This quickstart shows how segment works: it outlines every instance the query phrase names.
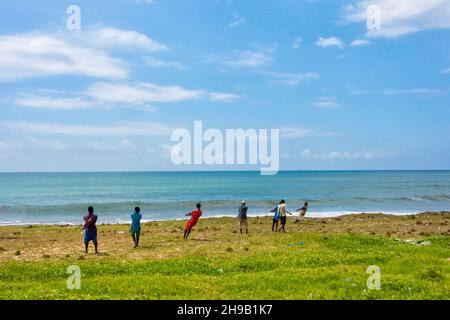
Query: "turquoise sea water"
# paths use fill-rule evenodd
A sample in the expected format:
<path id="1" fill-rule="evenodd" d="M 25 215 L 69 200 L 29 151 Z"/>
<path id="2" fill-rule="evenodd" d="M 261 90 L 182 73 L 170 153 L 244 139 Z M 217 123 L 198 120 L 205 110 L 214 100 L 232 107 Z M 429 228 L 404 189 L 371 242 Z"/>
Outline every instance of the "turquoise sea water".
<path id="1" fill-rule="evenodd" d="M 198 201 L 202 202 L 205 216 L 234 216 L 241 200 L 246 200 L 250 208 L 249 215 L 266 215 L 281 198 L 285 199 L 290 211 L 300 208 L 306 199 L 310 202 L 309 216 L 333 216 L 358 212 L 380 212 L 398 214 L 406 214 L 427 211 L 437 211 L 450 210 L 450 171 L 331 171 L 309 172 L 295 172 L 281 172 L 274 176 L 262 176 L 257 172 L 175 172 L 145 173 L 0 173 L 0 225 L 42 223 L 69 223 L 80 224 L 88 206 L 93 205 L 101 223 L 120 223 L 129 221 L 129 216 L 135 206 L 140 206 L 145 220 L 159 220 L 184 218 L 183 214 L 191 210 Z"/>

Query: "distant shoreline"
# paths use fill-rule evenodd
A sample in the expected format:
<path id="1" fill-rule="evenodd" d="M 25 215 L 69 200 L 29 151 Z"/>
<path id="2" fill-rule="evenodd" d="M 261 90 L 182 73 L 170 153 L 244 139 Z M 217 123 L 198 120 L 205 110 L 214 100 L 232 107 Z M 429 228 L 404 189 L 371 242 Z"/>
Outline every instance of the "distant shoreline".
<path id="1" fill-rule="evenodd" d="M 378 215 L 388 217 L 392 217 L 417 216 L 432 213 L 446 213 L 450 211 L 427 211 L 425 212 L 375 212 L 350 212 L 332 216 L 321 216 L 307 215 L 306 219 L 314 221 L 316 220 L 340 218 L 347 216 L 357 216 Z M 0 224 L 0 228 L 14 227 L 41 226 L 51 226 L 60 227 L 69 226 L 73 227 L 78 226 L 82 227 L 82 223 L 59 222 L 61 223 L 22 223 Z M 188 217 L 182 217 L 184 218 L 160 219 L 143 219 L 142 224 L 158 222 L 168 222 L 187 221 Z M 96 224 L 99 226 L 128 225 L 131 223 L 127 219 L 122 221 L 112 222 L 102 222 Z M 220 219 L 225 218 L 232 219 L 236 218 L 236 215 L 219 215 L 215 216 L 203 216 L 202 219 Z M 254 215 L 248 215 L 249 219 L 256 218 L 262 218 L 271 217 L 273 214 L 256 214 Z M 297 215 L 288 216 L 288 221 L 295 218 Z"/>
<path id="2" fill-rule="evenodd" d="M 241 173 L 255 173 L 259 174 L 261 172 L 258 170 L 177 170 L 166 170 L 154 171 L 150 170 L 140 171 L 125 171 L 121 170 L 113 171 L 107 171 L 89 170 L 87 171 L 0 171 L 0 174 L 64 174 L 91 173 L 89 174 L 98 173 L 234 173 L 232 172 Z M 305 169 L 306 170 L 279 170 L 278 173 L 289 172 L 360 172 L 446 172 L 450 171 L 450 169 L 345 169 L 337 170 L 317 169 L 313 169 L 309 170 Z"/>

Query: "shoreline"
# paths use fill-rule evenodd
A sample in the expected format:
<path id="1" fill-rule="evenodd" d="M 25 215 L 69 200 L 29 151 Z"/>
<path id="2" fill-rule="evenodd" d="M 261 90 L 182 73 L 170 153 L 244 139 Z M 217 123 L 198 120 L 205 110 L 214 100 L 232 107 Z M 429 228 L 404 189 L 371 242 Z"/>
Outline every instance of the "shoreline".
<path id="1" fill-rule="evenodd" d="M 387 216 L 403 216 L 418 215 L 432 212 L 435 213 L 441 213 L 450 212 L 450 210 L 446 211 L 419 211 L 415 212 L 411 211 L 406 212 L 396 211 L 375 211 L 371 212 L 355 211 L 338 211 L 312 212 L 307 214 L 305 218 L 314 219 L 324 219 L 337 218 L 354 215 L 368 215 L 379 214 Z M 16 227 L 39 226 L 82 226 L 82 223 L 66 222 L 62 221 L 60 222 L 51 222 L 47 223 L 37 222 L 13 222 L 9 223 L 5 222 L 0 222 L 0 228 L 5 227 Z M 180 221 L 187 220 L 187 217 L 181 217 L 179 218 L 157 219 L 142 219 L 141 223 L 163 222 L 168 221 Z M 118 219 L 115 221 L 107 221 L 96 224 L 98 225 L 129 225 L 130 223 L 129 219 Z M 229 218 L 236 218 L 237 214 L 217 214 L 219 215 L 206 216 L 202 216 L 202 219 Z M 272 216 L 272 214 L 248 214 L 249 219 L 258 217 L 263 218 Z M 297 217 L 296 213 L 288 217 Z M 319 215 L 324 214 L 326 215 Z"/>

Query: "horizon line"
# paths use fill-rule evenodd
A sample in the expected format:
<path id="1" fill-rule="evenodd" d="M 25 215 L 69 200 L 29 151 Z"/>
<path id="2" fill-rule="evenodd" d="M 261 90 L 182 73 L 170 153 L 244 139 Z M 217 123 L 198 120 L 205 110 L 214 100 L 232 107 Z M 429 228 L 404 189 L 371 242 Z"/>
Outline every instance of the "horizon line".
<path id="1" fill-rule="evenodd" d="M 41 174 L 50 173 L 54 174 L 71 173 L 225 173 L 229 172 L 231 173 L 235 172 L 250 173 L 259 173 L 261 170 L 171 170 L 127 170 L 129 171 L 121 170 L 107 170 L 103 171 L 89 170 L 84 171 L 72 170 L 67 171 L 0 171 L 0 174 L 34 174 L 43 173 Z M 441 172 L 446 171 L 450 171 L 450 169 L 294 169 L 290 170 L 279 170 L 278 173 L 287 172 L 392 172 L 396 171 L 399 172 L 430 171 Z"/>

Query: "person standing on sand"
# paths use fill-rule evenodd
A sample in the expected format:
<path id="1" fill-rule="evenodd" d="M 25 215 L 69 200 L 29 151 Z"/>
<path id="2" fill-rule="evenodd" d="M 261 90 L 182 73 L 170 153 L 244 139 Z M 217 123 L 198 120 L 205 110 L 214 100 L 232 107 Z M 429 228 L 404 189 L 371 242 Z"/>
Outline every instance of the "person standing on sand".
<path id="1" fill-rule="evenodd" d="M 297 210 L 298 213 L 299 211 L 299 215 L 296 218 L 296 219 L 295 223 L 299 223 L 301 219 L 303 219 L 306 214 L 306 213 L 308 209 L 308 202 L 305 202 L 303 207 Z"/>
<path id="2" fill-rule="evenodd" d="M 272 227 L 272 232 L 277 231 L 278 227 L 279 216 L 279 212 L 278 211 L 279 205 L 278 205 L 270 212 L 274 212 Z"/>
<path id="3" fill-rule="evenodd" d="M 140 209 L 139 207 L 135 207 L 135 211 L 131 216 L 131 222 L 132 220 L 131 227 L 131 233 L 133 240 L 134 244 L 134 248 L 137 248 L 139 244 L 141 226 L 140 222 L 142 218 L 142 216 L 140 213 Z"/>
<path id="4" fill-rule="evenodd" d="M 248 225 L 247 214 L 248 208 L 245 201 L 242 201 L 241 205 L 239 208 L 238 219 L 238 223 L 241 235 L 244 227 L 245 227 L 246 231 L 246 234 L 248 234 Z"/>
<path id="5" fill-rule="evenodd" d="M 88 208 L 88 215 L 83 217 L 84 221 L 83 229 L 85 233 L 84 234 L 85 252 L 88 253 L 88 248 L 90 240 L 94 243 L 95 249 L 95 253 L 97 254 L 98 252 L 97 233 L 96 223 L 98 218 L 98 216 L 94 214 L 94 209 L 91 205 Z"/>
<path id="6" fill-rule="evenodd" d="M 200 217 L 202 216 L 201 205 L 200 203 L 197 203 L 196 208 L 191 212 L 186 214 L 186 216 L 191 216 L 190 220 L 187 223 L 184 231 L 184 235 L 183 239 L 186 240 L 188 240 L 189 235 L 192 229 L 197 223 Z"/>
<path id="7" fill-rule="evenodd" d="M 283 230 L 284 233 L 285 231 L 285 226 L 287 217 L 287 213 L 288 214 L 292 215 L 292 213 L 287 210 L 286 207 L 285 200 L 281 200 L 280 203 L 280 205 L 278 207 L 278 213 L 280 218 L 280 222 L 281 226 L 278 230 L 279 231 Z"/>

